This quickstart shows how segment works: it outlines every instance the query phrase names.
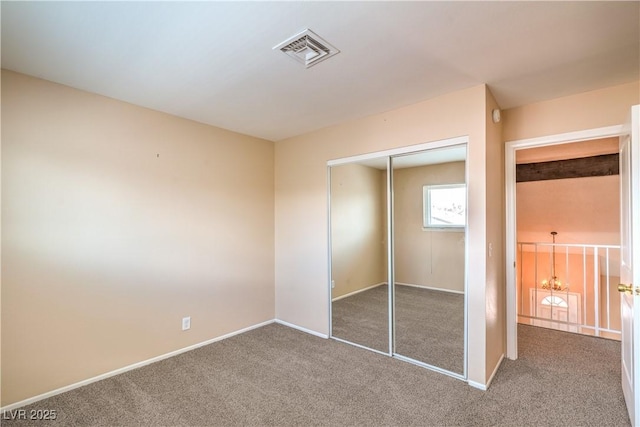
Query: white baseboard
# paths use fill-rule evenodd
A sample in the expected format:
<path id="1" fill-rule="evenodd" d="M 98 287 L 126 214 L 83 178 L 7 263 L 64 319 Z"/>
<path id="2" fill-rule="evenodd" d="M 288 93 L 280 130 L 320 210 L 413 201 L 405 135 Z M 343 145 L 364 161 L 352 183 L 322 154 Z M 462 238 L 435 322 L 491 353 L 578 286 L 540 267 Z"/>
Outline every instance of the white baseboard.
<path id="1" fill-rule="evenodd" d="M 276 318 L 275 323 L 292 328 L 321 338 L 328 339 L 328 335 L 317 332 L 297 325 L 277 319 Z"/>
<path id="2" fill-rule="evenodd" d="M 382 282 L 354 291 L 349 293 L 332 299 L 332 302 L 334 302 L 354 295 L 380 286 L 385 285 L 388 283 L 386 282 Z"/>
<path id="3" fill-rule="evenodd" d="M 484 384 L 469 380 L 468 383 L 471 386 L 478 389 L 485 391 L 488 389 L 504 359 L 504 354 L 502 354 L 500 358 L 486 384 Z"/>
<path id="4" fill-rule="evenodd" d="M 399 282 L 395 282 L 396 286 L 397 285 L 412 287 L 426 289 L 430 290 L 439 291 L 458 294 L 464 294 L 464 291 L 460 291 L 456 290 L 441 288 L 433 287 L 422 285 L 412 284 Z"/>
<path id="5" fill-rule="evenodd" d="M 470 386 L 483 391 L 486 391 L 488 387 L 487 386 L 487 385 L 470 380 L 468 380 L 469 387 Z"/>
<path id="6" fill-rule="evenodd" d="M 489 388 L 487 384 L 483 384 L 478 382 L 469 380 L 467 382 L 471 387 L 476 388 L 483 391 L 487 391 L 487 388 Z"/>
<path id="7" fill-rule="evenodd" d="M 167 353 L 111 371 L 88 379 L 53 390 L 0 408 L 0 412 L 10 411 L 68 391 L 105 379 L 160 361 L 198 348 L 203 346 L 217 342 L 249 331 L 276 322 L 275 319 L 250 326 L 224 335 Z"/>

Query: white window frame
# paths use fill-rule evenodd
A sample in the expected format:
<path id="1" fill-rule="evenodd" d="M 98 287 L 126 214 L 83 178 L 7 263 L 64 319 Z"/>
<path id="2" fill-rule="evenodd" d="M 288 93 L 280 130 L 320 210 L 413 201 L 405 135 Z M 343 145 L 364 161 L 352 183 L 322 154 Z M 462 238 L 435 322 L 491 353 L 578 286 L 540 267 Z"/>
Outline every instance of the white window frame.
<path id="1" fill-rule="evenodd" d="M 541 301 L 541 305 L 545 305 L 558 307 L 563 308 L 568 308 L 568 303 L 562 298 L 556 295 L 551 295 L 544 297 Z"/>
<path id="2" fill-rule="evenodd" d="M 467 204 L 466 195 L 466 183 L 460 183 L 456 184 L 432 185 L 423 185 L 423 229 L 465 229 L 467 220 L 466 215 Z M 460 224 L 450 224 L 432 223 L 433 219 L 431 211 L 431 190 L 457 189 L 462 188 L 465 190 L 464 207 L 465 212 L 464 219 L 464 223 Z"/>

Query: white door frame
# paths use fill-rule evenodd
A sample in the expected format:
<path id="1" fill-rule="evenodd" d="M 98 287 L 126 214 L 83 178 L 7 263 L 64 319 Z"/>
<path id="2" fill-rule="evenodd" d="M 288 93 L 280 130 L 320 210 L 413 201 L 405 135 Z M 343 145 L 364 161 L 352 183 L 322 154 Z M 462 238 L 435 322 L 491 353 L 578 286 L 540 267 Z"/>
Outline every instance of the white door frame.
<path id="1" fill-rule="evenodd" d="M 512 141 L 506 141 L 505 146 L 505 185 L 506 197 L 505 201 L 506 209 L 506 322 L 507 346 L 507 357 L 512 360 L 516 360 L 518 355 L 517 344 L 517 300 L 516 277 L 516 244 L 516 151 L 521 149 L 592 140 L 610 137 L 620 137 L 624 132 L 624 125 L 617 125 L 586 130 Z"/>

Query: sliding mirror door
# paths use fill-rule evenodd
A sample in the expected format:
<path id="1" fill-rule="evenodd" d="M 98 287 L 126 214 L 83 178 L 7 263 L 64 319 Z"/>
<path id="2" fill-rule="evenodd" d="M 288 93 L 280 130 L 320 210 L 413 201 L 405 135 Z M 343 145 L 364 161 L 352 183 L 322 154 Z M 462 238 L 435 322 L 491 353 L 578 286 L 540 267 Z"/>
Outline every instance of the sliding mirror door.
<path id="1" fill-rule="evenodd" d="M 386 236 L 387 182 L 387 157 L 363 162 L 355 162 L 331 166 L 329 170 L 330 182 L 331 283 L 332 337 L 389 354 L 389 305 L 387 281 L 387 241 Z"/>
<path id="2" fill-rule="evenodd" d="M 405 155 L 392 158 L 393 183 L 394 303 L 394 354 L 409 359 L 463 376 L 465 375 L 465 340 L 466 184 L 466 144 Z"/>

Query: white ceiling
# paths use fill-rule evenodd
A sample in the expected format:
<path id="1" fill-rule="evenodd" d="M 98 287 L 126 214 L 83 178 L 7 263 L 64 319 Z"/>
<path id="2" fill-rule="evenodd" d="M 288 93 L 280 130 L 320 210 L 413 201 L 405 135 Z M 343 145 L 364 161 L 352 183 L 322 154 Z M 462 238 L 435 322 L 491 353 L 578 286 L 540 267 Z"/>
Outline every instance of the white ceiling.
<path id="1" fill-rule="evenodd" d="M 640 2 L 175 2 L 1 2 L 2 27 L 2 67 L 157 110 L 269 140 L 279 140 L 368 115 L 382 112 L 487 82 L 502 109 L 640 79 Z M 342 52 L 308 69 L 272 47 L 308 27 Z"/>

